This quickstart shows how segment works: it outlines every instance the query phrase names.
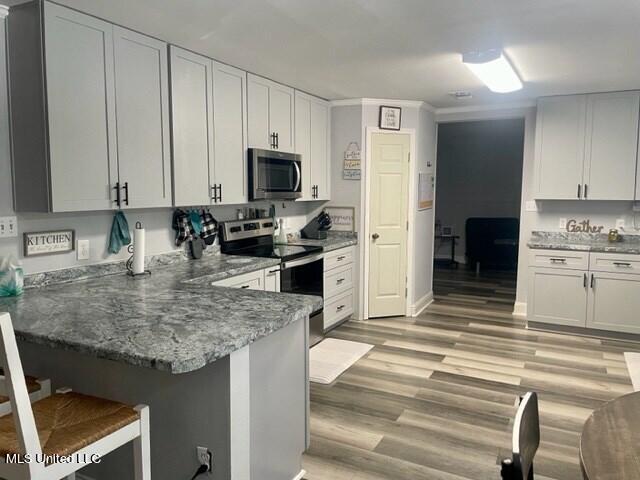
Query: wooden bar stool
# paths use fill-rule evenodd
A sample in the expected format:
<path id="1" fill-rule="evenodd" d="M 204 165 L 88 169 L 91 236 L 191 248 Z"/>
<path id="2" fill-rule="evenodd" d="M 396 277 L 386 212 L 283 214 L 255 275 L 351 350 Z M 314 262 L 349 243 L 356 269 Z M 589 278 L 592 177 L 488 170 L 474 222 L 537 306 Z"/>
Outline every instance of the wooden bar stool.
<path id="1" fill-rule="evenodd" d="M 55 480 L 75 477 L 75 472 L 87 465 L 92 458 L 101 457 L 132 440 L 134 449 L 135 480 L 150 480 L 149 408 L 143 405 L 132 407 L 121 403 L 63 390 L 31 404 L 12 325 L 9 314 L 0 314 L 0 361 L 5 373 L 7 390 L 13 413 L 0 417 L 0 477 L 9 480 Z M 29 456 L 31 461 L 24 463 L 16 463 L 16 459 L 27 460 Z M 59 457 L 66 457 L 60 462 Z"/>
<path id="2" fill-rule="evenodd" d="M 40 379 L 30 376 L 25 376 L 25 381 L 29 395 L 30 400 L 32 403 L 47 397 L 51 394 L 51 387 L 49 379 Z M 4 372 L 0 370 L 0 417 L 11 412 L 11 405 L 7 390 Z"/>

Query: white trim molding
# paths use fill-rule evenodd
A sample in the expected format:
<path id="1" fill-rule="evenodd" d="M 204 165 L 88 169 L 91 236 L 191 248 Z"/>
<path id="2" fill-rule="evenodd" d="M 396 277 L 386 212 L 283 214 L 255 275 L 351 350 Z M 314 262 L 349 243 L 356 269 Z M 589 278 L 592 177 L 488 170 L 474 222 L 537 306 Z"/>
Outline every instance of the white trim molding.
<path id="1" fill-rule="evenodd" d="M 527 315 L 527 303 L 525 302 L 516 302 L 514 305 L 513 316 L 524 319 L 526 319 Z"/>
<path id="2" fill-rule="evenodd" d="M 297 475 L 291 480 L 303 480 L 304 476 L 306 475 L 306 471 L 305 470 L 301 470 L 298 475 Z"/>
<path id="3" fill-rule="evenodd" d="M 426 294 L 413 305 L 410 312 L 412 317 L 416 317 L 420 315 L 427 307 L 433 303 L 434 299 L 433 291 Z"/>
<path id="4" fill-rule="evenodd" d="M 329 102 L 331 107 L 346 106 L 380 105 L 421 108 L 429 111 L 436 112 L 435 108 L 426 102 L 422 101 L 410 100 L 384 99 L 370 98 L 356 98 L 352 99 L 333 100 Z"/>
<path id="5" fill-rule="evenodd" d="M 0 4 L 0 19 L 2 19 L 8 16 L 9 12 L 9 7 Z"/>
<path id="6" fill-rule="evenodd" d="M 435 110 L 436 115 L 442 115 L 464 113 L 468 113 L 485 112 L 499 110 L 510 110 L 536 107 L 536 100 L 523 100 L 525 101 L 496 104 L 478 105 L 474 105 L 455 107 L 449 107 L 439 108 Z"/>

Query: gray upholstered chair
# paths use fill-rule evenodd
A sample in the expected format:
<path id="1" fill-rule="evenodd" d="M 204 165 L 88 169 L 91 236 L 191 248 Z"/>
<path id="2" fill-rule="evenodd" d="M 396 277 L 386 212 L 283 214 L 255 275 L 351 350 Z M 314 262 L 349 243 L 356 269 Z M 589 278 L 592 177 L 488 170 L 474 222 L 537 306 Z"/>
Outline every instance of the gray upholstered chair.
<path id="1" fill-rule="evenodd" d="M 503 480 L 534 480 L 533 460 L 539 446 L 540 440 L 540 433 L 538 403 L 537 394 L 534 392 L 528 392 L 521 400 L 519 407 L 515 416 L 512 439 L 512 457 L 502 460 L 501 476 Z"/>

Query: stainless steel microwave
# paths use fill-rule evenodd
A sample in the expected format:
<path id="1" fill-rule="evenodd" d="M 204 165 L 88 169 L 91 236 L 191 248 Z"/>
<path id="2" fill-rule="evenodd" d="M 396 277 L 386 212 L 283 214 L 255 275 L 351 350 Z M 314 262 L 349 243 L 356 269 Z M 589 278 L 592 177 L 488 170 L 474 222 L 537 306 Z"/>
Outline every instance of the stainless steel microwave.
<path id="1" fill-rule="evenodd" d="M 277 199 L 296 199 L 302 197 L 302 171 L 301 156 L 297 154 L 268 150 L 250 148 L 248 152 L 248 175 L 250 200 Z"/>

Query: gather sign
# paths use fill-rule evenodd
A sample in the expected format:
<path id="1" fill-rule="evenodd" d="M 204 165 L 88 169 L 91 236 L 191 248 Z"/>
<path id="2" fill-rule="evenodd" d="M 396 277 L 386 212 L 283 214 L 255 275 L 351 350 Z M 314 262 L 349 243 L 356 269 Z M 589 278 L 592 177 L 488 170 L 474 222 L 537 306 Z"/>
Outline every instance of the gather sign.
<path id="1" fill-rule="evenodd" d="M 604 230 L 604 226 L 592 226 L 590 220 L 586 219 L 580 222 L 579 223 L 576 219 L 572 219 L 567 222 L 566 227 L 566 231 L 574 233 L 600 233 Z"/>
<path id="2" fill-rule="evenodd" d="M 74 250 L 75 242 L 74 240 L 75 234 L 74 230 L 62 230 L 58 231 L 36 232 L 24 233 L 24 256 L 33 256 L 68 252 Z"/>

